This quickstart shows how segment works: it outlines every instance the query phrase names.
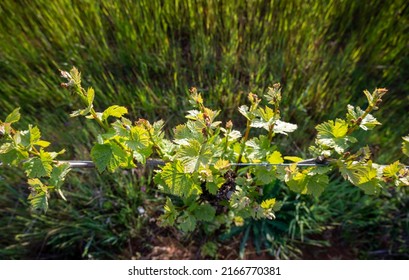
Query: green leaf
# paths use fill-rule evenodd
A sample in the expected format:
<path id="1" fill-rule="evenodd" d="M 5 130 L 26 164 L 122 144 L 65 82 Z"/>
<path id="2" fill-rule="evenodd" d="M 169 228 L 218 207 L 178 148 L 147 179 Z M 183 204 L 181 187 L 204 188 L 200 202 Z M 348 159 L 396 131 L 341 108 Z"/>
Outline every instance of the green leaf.
<path id="1" fill-rule="evenodd" d="M 206 182 L 206 188 L 209 192 L 210 194 L 215 195 L 216 195 L 217 192 L 220 186 L 215 182 Z M 222 183 L 222 184 L 224 183 L 224 179 Z"/>
<path id="2" fill-rule="evenodd" d="M 227 160 L 219 159 L 214 165 L 214 167 L 215 169 L 220 171 L 221 170 L 225 170 L 230 167 L 230 162 Z"/>
<path id="3" fill-rule="evenodd" d="M 190 139 L 187 141 L 187 145 L 181 145 L 179 150 L 176 156 L 183 164 L 185 168 L 185 171 L 189 173 L 193 172 L 202 166 L 206 166 L 211 160 L 214 155 L 214 151 L 212 151 L 211 146 L 206 143 L 202 144 L 197 141 L 198 140 Z"/>
<path id="4" fill-rule="evenodd" d="M 13 112 L 8 115 L 5 120 L 5 123 L 14 123 L 19 121 L 21 116 L 19 110 L 20 112 L 20 108 L 16 108 Z"/>
<path id="5" fill-rule="evenodd" d="M 280 152 L 276 151 L 274 151 L 271 155 L 267 156 L 267 161 L 272 164 L 280 164 L 284 162 L 284 161 Z"/>
<path id="6" fill-rule="evenodd" d="M 51 173 L 52 169 L 52 163 L 53 159 L 50 153 L 44 151 L 41 148 L 39 157 L 35 157 L 31 158 L 24 163 L 25 172 L 29 178 L 40 177 L 49 177 Z"/>
<path id="7" fill-rule="evenodd" d="M 303 160 L 302 158 L 294 156 L 285 156 L 284 159 L 287 160 L 291 161 L 292 162 L 298 162 Z"/>
<path id="8" fill-rule="evenodd" d="M 27 152 L 21 151 L 12 144 L 14 143 L 6 142 L 0 146 L 0 160 L 3 164 L 7 164 L 16 165 L 22 160 L 28 158 L 28 156 Z"/>
<path id="9" fill-rule="evenodd" d="M 133 141 L 137 143 L 138 144 L 134 146 L 135 150 L 142 149 L 151 146 L 150 138 L 149 134 L 147 130 L 141 127 L 137 126 L 133 127 L 132 127 L 130 131 L 130 141 Z"/>
<path id="10" fill-rule="evenodd" d="M 193 213 L 197 220 L 201 221 L 205 221 L 210 222 L 214 220 L 216 212 L 215 208 L 208 204 L 204 204 L 200 205 L 195 209 Z"/>
<path id="11" fill-rule="evenodd" d="M 160 221 L 162 226 L 173 226 L 176 219 L 178 215 L 178 213 L 170 198 L 168 196 L 166 199 L 166 203 L 164 207 L 164 215 L 163 213 L 160 217 Z"/>
<path id="12" fill-rule="evenodd" d="M 263 96 L 266 97 L 266 98 L 269 104 L 275 105 L 279 103 L 281 100 L 281 90 L 279 82 L 272 87 L 269 87 L 266 95 Z"/>
<path id="13" fill-rule="evenodd" d="M 81 74 L 76 67 L 73 67 L 70 71 L 70 75 L 72 79 L 77 86 L 80 86 L 81 84 Z"/>
<path id="14" fill-rule="evenodd" d="M 29 202 L 30 200 L 31 207 L 35 210 L 45 211 L 43 212 L 45 213 L 48 209 L 48 198 L 46 193 L 42 192 L 34 195 L 30 195 L 28 198 Z"/>
<path id="15" fill-rule="evenodd" d="M 20 159 L 19 154 L 12 146 L 11 143 L 4 143 L 0 148 L 0 162 L 2 162 L 4 164 L 9 164 L 14 165 L 18 163 L 19 159 Z M 11 148 L 6 148 L 9 147 Z"/>
<path id="16" fill-rule="evenodd" d="M 310 194 L 314 195 L 315 197 L 319 197 L 323 191 L 324 191 L 326 186 L 328 186 L 329 182 L 329 179 L 327 175 L 323 174 L 318 174 L 308 178 L 307 186 L 307 193 Z"/>
<path id="17" fill-rule="evenodd" d="M 45 212 L 47 211 L 48 207 L 48 199 L 47 194 L 48 190 L 47 186 L 42 183 L 38 178 L 33 178 L 35 179 L 30 179 L 29 178 L 28 183 L 31 187 L 32 191 L 28 198 L 33 209 L 36 210 L 41 210 Z"/>
<path id="18" fill-rule="evenodd" d="M 273 168 L 269 168 L 264 166 L 258 166 L 260 167 L 256 167 L 254 173 L 257 185 L 265 185 L 271 183 L 274 179 L 275 177 L 273 172 Z"/>
<path id="19" fill-rule="evenodd" d="M 29 126 L 30 137 L 30 141 L 31 145 L 33 145 L 39 141 L 41 137 L 41 133 L 38 127 L 37 126 L 31 127 L 33 126 Z"/>
<path id="20" fill-rule="evenodd" d="M 348 129 L 348 125 L 345 121 L 340 119 L 336 119 L 336 121 L 331 120 L 316 126 L 318 133 L 316 141 L 318 145 L 322 145 L 326 147 L 334 148 L 335 151 L 340 154 L 342 153 L 349 147 L 348 142 L 355 143 L 357 140 L 353 137 L 347 135 Z"/>
<path id="21" fill-rule="evenodd" d="M 184 124 L 176 126 L 174 130 L 174 136 L 175 140 L 173 141 L 177 144 L 182 145 L 187 145 L 189 144 L 189 140 L 194 139 L 200 142 L 201 144 L 204 140 L 204 137 L 201 131 L 202 130 L 198 131 L 194 129 L 194 125 L 192 125 L 193 121 L 188 121 L 187 124 Z"/>
<path id="22" fill-rule="evenodd" d="M 93 103 L 95 95 L 94 89 L 91 86 L 89 89 L 88 87 L 87 94 L 88 108 L 92 108 L 93 107 Z"/>
<path id="23" fill-rule="evenodd" d="M 264 200 L 261 204 L 260 206 L 264 209 L 272 209 L 274 206 L 276 202 L 276 199 L 275 198 L 271 198 L 271 199 Z"/>
<path id="24" fill-rule="evenodd" d="M 117 144 L 113 142 L 102 144 L 97 144 L 92 148 L 91 153 L 91 157 L 95 164 L 99 172 L 103 172 L 107 168 L 110 172 L 114 172 L 118 168 L 122 166 L 127 167 L 129 164 L 129 155 Z"/>
<path id="25" fill-rule="evenodd" d="M 252 120 L 251 125 L 251 127 L 262 128 L 263 128 L 268 131 L 269 131 L 270 128 L 276 121 L 277 120 L 274 112 L 271 108 L 267 107 L 264 108 L 266 109 L 260 108 L 257 109 L 256 114 L 259 118 Z"/>
<path id="26" fill-rule="evenodd" d="M 41 139 L 41 133 L 38 127 L 36 126 L 29 125 L 29 129 L 24 131 L 20 131 L 16 133 L 16 136 L 20 139 L 16 141 L 17 145 L 20 140 L 21 145 L 29 149 L 35 145 L 42 147 L 47 147 L 51 144 L 49 142 L 42 140 Z"/>
<path id="27" fill-rule="evenodd" d="M 369 105 L 369 106 L 373 106 L 375 105 L 374 101 L 374 97 L 372 95 L 368 90 L 364 90 L 364 94 L 366 95 Z"/>
<path id="28" fill-rule="evenodd" d="M 201 248 L 200 251 L 203 258 L 207 257 L 216 258 L 217 256 L 217 249 L 218 251 L 217 243 L 211 241 L 207 241 Z"/>
<path id="29" fill-rule="evenodd" d="M 180 161 L 176 161 L 171 163 L 167 163 L 162 169 L 155 177 L 155 182 L 159 184 L 165 184 L 162 186 L 166 192 L 182 197 L 188 197 L 192 195 L 198 195 L 201 191 L 200 185 L 195 182 L 190 174 L 186 173 L 183 166 Z"/>
<path id="30" fill-rule="evenodd" d="M 405 155 L 409 157 L 409 135 L 401 138 L 405 141 L 402 142 L 402 151 Z"/>
<path id="31" fill-rule="evenodd" d="M 50 176 L 49 185 L 54 187 L 63 199 L 66 200 L 66 199 L 61 190 L 61 187 L 65 180 L 66 175 L 70 172 L 71 169 L 69 163 L 65 163 L 57 166 L 53 166 L 53 168 Z"/>
<path id="32" fill-rule="evenodd" d="M 344 178 L 349 180 L 352 184 L 364 190 L 366 194 L 374 195 L 375 194 L 379 194 L 382 187 L 380 183 L 380 179 L 377 178 L 378 170 L 372 166 L 372 162 L 368 161 L 367 163 L 353 162 L 348 162 L 338 161 L 339 169 Z"/>
<path id="33" fill-rule="evenodd" d="M 106 119 L 111 116 L 118 118 L 122 117 L 123 115 L 128 113 L 128 109 L 122 106 L 114 105 L 109 107 L 103 112 L 102 117 L 103 122 Z"/>
<path id="34" fill-rule="evenodd" d="M 371 114 L 367 114 L 361 121 L 359 126 L 364 130 L 370 130 L 377 126 L 382 124 L 375 119 Z M 359 107 L 354 108 L 352 105 L 347 105 L 347 111 L 348 109 L 347 118 L 348 122 L 355 121 L 359 118 L 364 115 L 365 111 L 363 110 Z"/>
<path id="35" fill-rule="evenodd" d="M 185 212 L 183 215 L 178 218 L 179 227 L 183 232 L 188 233 L 186 232 L 191 232 L 195 229 L 196 225 L 196 218 L 188 212 Z"/>
<path id="36" fill-rule="evenodd" d="M 409 177 L 405 178 L 408 174 L 407 174 L 405 166 L 398 161 L 395 161 L 395 162 L 391 164 L 384 167 L 382 171 L 383 173 L 383 179 L 387 182 L 388 182 L 392 181 L 396 187 L 400 187 L 405 185 L 409 185 L 409 182 L 405 184 L 405 182 Z"/>
<path id="37" fill-rule="evenodd" d="M 402 167 L 402 166 L 399 161 L 395 161 L 395 162 L 391 164 L 384 167 L 383 171 L 383 175 L 386 177 L 392 178 L 396 178 L 398 174 Z"/>
<path id="38" fill-rule="evenodd" d="M 245 151 L 247 159 L 252 162 L 260 162 L 265 161 L 266 157 L 272 152 L 270 151 L 276 148 L 272 146 L 270 142 L 270 141 L 266 135 L 260 135 L 259 138 L 253 138 L 249 140 L 245 143 L 246 149 Z"/>
<path id="39" fill-rule="evenodd" d="M 300 173 L 294 164 L 287 170 L 289 171 L 285 177 L 285 181 L 292 191 L 302 194 L 311 194 L 317 197 L 320 196 L 329 182 L 328 175 L 311 172 L 311 168 L 305 170 Z"/>

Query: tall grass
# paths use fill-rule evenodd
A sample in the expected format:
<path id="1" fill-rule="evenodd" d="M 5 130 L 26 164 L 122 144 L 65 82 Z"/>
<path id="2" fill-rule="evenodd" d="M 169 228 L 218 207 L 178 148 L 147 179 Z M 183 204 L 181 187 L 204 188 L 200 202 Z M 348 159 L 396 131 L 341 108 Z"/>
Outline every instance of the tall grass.
<path id="1" fill-rule="evenodd" d="M 400 137 L 408 134 L 409 118 L 403 118 L 409 111 L 408 78 L 409 60 L 409 4 L 403 0 L 384 1 L 378 0 L 362 3 L 358 1 L 163 1 L 142 0 L 136 1 L 35 0 L 5 1 L 0 2 L 0 119 L 17 106 L 23 108 L 23 123 L 36 122 L 42 130 L 44 138 L 53 142 L 56 149 L 66 147 L 66 159 L 86 159 L 97 128 L 83 120 L 68 118 L 68 113 L 78 107 L 75 99 L 59 87 L 58 69 L 69 69 L 74 65 L 83 72 L 84 84 L 96 90 L 97 109 L 101 110 L 113 103 L 128 106 L 134 119 L 141 117 L 151 120 L 166 119 L 168 129 L 181 121 L 187 108 L 186 96 L 188 87 L 196 86 L 203 92 L 207 102 L 223 110 L 222 120 L 232 119 L 237 127 L 243 126 L 243 119 L 238 116 L 236 108 L 249 91 L 261 94 L 269 86 L 278 81 L 284 86 L 283 112 L 284 118 L 299 125 L 299 129 L 281 146 L 287 154 L 305 154 L 315 132 L 314 127 L 318 122 L 344 114 L 346 105 L 351 102 L 365 104 L 362 92 L 365 88 L 385 87 L 390 90 L 382 108 L 376 115 L 384 125 L 369 137 L 360 134 L 360 141 L 376 144 L 381 150 L 376 155 L 381 163 L 400 157 L 399 149 Z M 88 250 L 114 245 L 113 231 L 97 219 L 90 217 L 102 210 L 97 207 L 84 214 L 83 209 L 93 199 L 92 188 L 102 184 L 104 192 L 125 188 L 136 181 L 117 182 L 118 178 L 104 175 L 104 183 L 98 175 L 73 178 L 70 184 L 73 206 L 58 205 L 48 219 L 28 216 L 24 211 L 24 192 L 17 190 L 23 186 L 17 178 L 2 181 L 1 203 L 3 209 L 0 226 L 4 231 L 4 255 L 31 251 L 20 249 L 29 244 L 37 244 L 48 229 L 56 237 L 44 242 L 53 248 L 79 248 L 75 256 L 84 254 L 83 236 L 95 235 Z M 118 220 L 126 229 L 117 244 L 126 244 L 126 234 L 140 222 Z M 134 211 L 135 205 L 129 206 L 124 192 L 118 196 Z M 64 216 L 67 222 L 59 222 L 59 210 Z M 101 248 L 99 258 L 108 257 Z M 38 226 L 30 227 L 33 218 Z M 14 216 L 12 209 L 20 209 Z M 74 197 L 79 192 L 83 198 Z M 327 196 L 324 201 L 332 201 Z"/>
<path id="2" fill-rule="evenodd" d="M 1 105 L 5 112 L 21 105 L 27 114 L 45 124 L 56 118 L 66 118 L 66 111 L 76 106 L 74 101 L 63 91 L 58 89 L 59 81 L 56 69 L 76 66 L 84 72 L 86 82 L 96 88 L 98 104 L 101 108 L 113 103 L 129 106 L 134 117 L 141 116 L 151 119 L 164 118 L 172 125 L 183 117 L 187 88 L 193 85 L 203 89 L 209 102 L 225 110 L 225 117 L 237 118 L 236 107 L 248 91 L 261 93 L 274 82 L 279 81 L 283 84 L 285 93 L 284 112 L 287 118 L 298 123 L 301 128 L 294 138 L 297 145 L 306 147 L 316 123 L 326 118 L 344 114 L 345 104 L 354 101 L 364 102 L 361 92 L 364 88 L 387 87 L 392 92 L 385 102 L 389 104 L 380 115 L 386 126 L 381 130 L 387 134 L 385 140 L 373 135 L 373 142 L 382 142 L 384 148 L 396 154 L 398 135 L 404 134 L 408 119 L 397 121 L 408 109 L 408 84 L 404 77 L 408 75 L 408 4 L 404 1 L 373 1 L 364 4 L 354 1 L 163 1 L 39 1 L 3 1 L 0 5 L 1 16 L 0 37 L 0 68 L 2 75 L 0 82 Z M 243 120 L 236 118 L 238 125 Z"/>

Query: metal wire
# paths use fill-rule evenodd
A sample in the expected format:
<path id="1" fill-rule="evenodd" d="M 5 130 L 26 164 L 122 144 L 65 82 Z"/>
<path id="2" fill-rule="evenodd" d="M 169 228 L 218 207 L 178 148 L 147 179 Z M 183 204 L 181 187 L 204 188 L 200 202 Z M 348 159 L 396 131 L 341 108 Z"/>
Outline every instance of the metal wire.
<path id="1" fill-rule="evenodd" d="M 274 164 L 263 162 L 258 163 L 231 163 L 228 165 L 233 166 L 245 167 L 258 166 L 270 167 L 277 166 L 291 166 L 295 163 L 284 163 Z M 91 161 L 85 160 L 68 160 L 66 161 L 57 161 L 60 163 L 68 163 L 73 168 L 94 168 L 95 164 Z M 318 167 L 329 166 L 330 160 L 323 162 L 316 162 L 316 159 L 307 159 L 309 160 L 304 160 L 296 163 L 297 164 L 298 167 Z M 166 162 L 159 159 L 147 159 L 146 164 L 138 164 L 141 166 L 148 166 L 152 167 L 166 164 Z M 385 168 L 388 165 L 378 165 Z M 409 166 L 405 166 L 405 168 L 409 169 Z"/>
<path id="2" fill-rule="evenodd" d="M 87 160 L 62 160 L 57 163 L 67 163 L 73 168 L 95 168 L 94 162 Z M 284 163 L 274 164 L 263 162 L 258 163 L 231 163 L 228 165 L 233 166 L 245 167 L 258 166 L 270 167 L 277 166 L 290 166 L 295 163 Z M 309 159 L 305 160 L 296 163 L 298 167 L 315 167 L 313 166 L 319 167 L 328 166 L 330 161 L 320 162 L 316 162 L 316 159 Z M 139 164 L 139 166 L 146 166 L 151 167 L 163 165 L 167 163 L 159 159 L 147 159 L 146 164 Z M 378 165 L 384 167 L 388 165 Z M 405 168 L 409 169 L 409 166 L 405 166 Z M 0 166 L 3 164 L 0 162 Z"/>

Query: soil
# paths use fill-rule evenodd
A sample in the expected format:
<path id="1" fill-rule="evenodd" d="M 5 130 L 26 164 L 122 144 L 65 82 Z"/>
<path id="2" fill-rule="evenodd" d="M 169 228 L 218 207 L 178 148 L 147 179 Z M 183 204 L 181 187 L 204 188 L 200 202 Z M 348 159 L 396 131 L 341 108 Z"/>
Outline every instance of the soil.
<path id="1" fill-rule="evenodd" d="M 183 260 L 214 259 L 208 257 L 202 258 L 200 248 L 204 240 L 195 240 L 191 238 L 185 238 L 179 232 L 172 228 L 163 228 L 158 226 L 154 223 L 151 223 L 148 235 L 143 236 L 151 236 L 144 240 L 133 240 L 127 250 L 122 255 L 128 259 L 157 260 Z M 358 255 L 356 250 L 353 250 L 341 239 L 339 230 L 336 229 L 325 232 L 322 236 L 315 236 L 317 240 L 327 239 L 332 246 L 319 246 L 300 244 L 299 249 L 301 250 L 300 259 L 313 260 L 344 259 L 342 260 L 357 259 Z M 216 259 L 233 260 L 240 259 L 239 253 L 239 249 L 242 236 L 238 235 L 229 240 L 227 244 L 219 243 Z M 263 260 L 276 259 L 266 251 L 257 253 L 252 243 L 248 241 L 243 259 L 252 260 Z M 314 240 L 314 236 L 310 237 Z"/>

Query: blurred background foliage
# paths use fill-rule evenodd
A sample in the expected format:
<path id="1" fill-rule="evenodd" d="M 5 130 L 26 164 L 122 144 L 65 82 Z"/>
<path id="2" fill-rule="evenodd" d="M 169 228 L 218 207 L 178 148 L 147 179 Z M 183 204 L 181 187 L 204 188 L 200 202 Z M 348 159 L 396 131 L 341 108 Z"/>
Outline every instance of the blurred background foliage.
<path id="1" fill-rule="evenodd" d="M 244 119 L 237 114 L 237 106 L 245 101 L 247 93 L 252 92 L 261 95 L 276 81 L 283 85 L 282 115 L 284 120 L 298 124 L 298 130 L 287 138 L 276 137 L 284 154 L 308 156 L 307 150 L 315 134 L 315 125 L 328 119 L 344 116 L 347 104 L 366 105 L 362 90 L 383 87 L 390 89 L 380 110 L 374 114 L 384 125 L 372 133 L 357 135 L 362 144 L 370 143 L 376 162 L 384 163 L 403 158 L 400 152 L 401 136 L 408 135 L 409 119 L 409 3 L 403 0 L 345 1 L 155 1 L 149 0 L 131 1 L 47 0 L 25 1 L 0 1 L 0 116 L 1 120 L 17 106 L 22 107 L 23 119 L 20 127 L 32 122 L 40 126 L 45 139 L 52 141 L 54 149 L 66 148 L 65 159 L 89 159 L 89 149 L 98 130 L 84 119 L 69 119 L 69 113 L 77 108 L 78 102 L 58 85 L 62 82 L 57 69 L 69 70 L 74 65 L 83 73 L 83 85 L 95 87 L 97 109 L 102 110 L 112 104 L 128 106 L 132 120 L 141 117 L 153 121 L 164 118 L 169 134 L 174 125 L 181 123 L 189 106 L 186 98 L 189 87 L 195 86 L 201 90 L 209 107 L 222 109 L 221 121 L 232 119 L 236 127 L 243 127 Z M 0 181 L 0 258 L 126 258 L 137 255 L 132 247 L 149 234 L 147 213 L 156 214 L 163 199 L 153 191 L 148 177 L 131 173 L 98 175 L 94 170 L 79 171 L 71 175 L 67 187 L 67 203 L 54 199 L 46 216 L 30 214 L 26 202 L 26 186 L 20 173 L 2 167 Z M 335 180 L 318 202 L 310 197 L 295 197 L 289 193 L 283 199 L 289 204 L 275 222 L 249 222 L 237 232 L 244 244 L 252 239 L 266 240 L 263 245 L 256 243 L 257 252 L 262 247 L 277 258 L 313 257 L 376 258 L 409 258 L 409 206 L 407 191 L 401 190 L 379 198 L 368 197 L 346 183 Z M 335 255 L 305 254 L 307 246 L 327 248 L 338 244 L 358 252 Z M 218 242 L 231 238 L 236 236 L 232 233 Z M 139 205 L 148 211 L 142 214 Z"/>

